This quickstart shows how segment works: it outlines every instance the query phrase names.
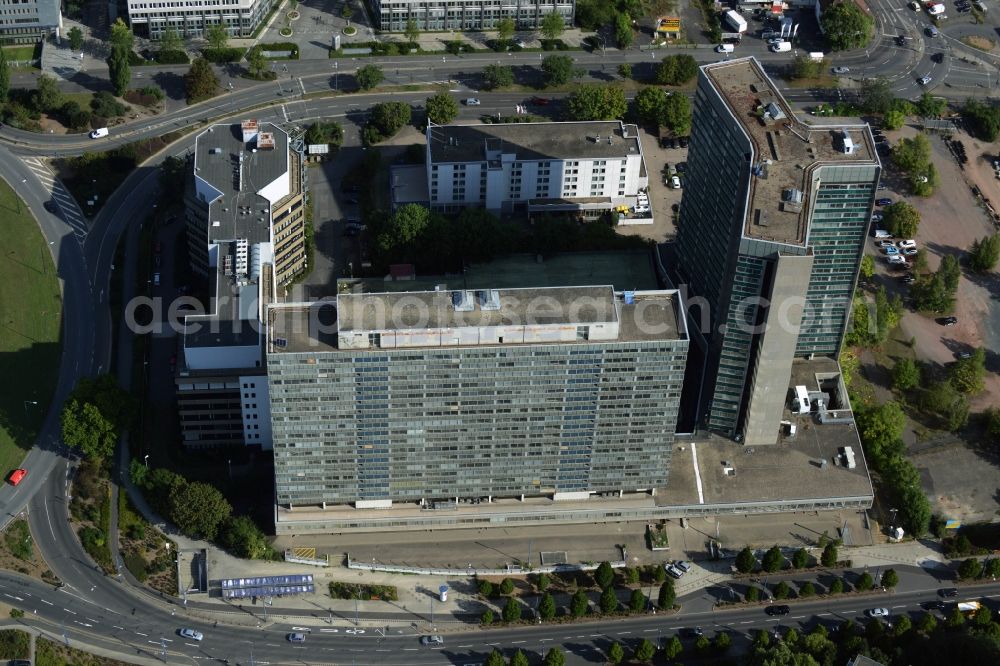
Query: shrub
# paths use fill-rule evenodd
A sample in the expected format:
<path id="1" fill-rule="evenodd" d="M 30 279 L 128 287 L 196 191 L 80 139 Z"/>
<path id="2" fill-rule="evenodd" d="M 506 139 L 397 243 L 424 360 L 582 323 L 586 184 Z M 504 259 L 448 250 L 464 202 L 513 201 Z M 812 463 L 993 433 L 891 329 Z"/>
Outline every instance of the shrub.
<path id="1" fill-rule="evenodd" d="M 967 558 L 961 562 L 958 568 L 958 575 L 961 580 L 969 580 L 977 578 L 982 574 L 982 564 L 977 558 Z"/>
<path id="2" fill-rule="evenodd" d="M 859 577 L 855 583 L 855 589 L 859 591 L 867 591 L 872 589 L 874 583 L 871 575 L 866 571 Z"/>
<path id="3" fill-rule="evenodd" d="M 521 617 L 521 607 L 517 600 L 513 597 L 508 597 L 507 601 L 502 610 L 502 615 L 504 622 L 510 623 L 520 619 Z"/>
<path id="4" fill-rule="evenodd" d="M 484 597 L 489 597 L 493 596 L 494 592 L 494 585 L 489 580 L 479 579 L 477 585 L 478 593 Z"/>
<path id="5" fill-rule="evenodd" d="M 292 42 L 277 42 L 275 43 L 262 43 L 258 45 L 263 51 L 291 51 L 292 53 L 287 59 L 300 59 L 299 46 Z"/>
<path id="6" fill-rule="evenodd" d="M 154 57 L 154 61 L 159 64 L 190 64 L 190 59 L 186 52 L 182 50 L 159 50 Z"/>
<path id="7" fill-rule="evenodd" d="M 146 561 L 140 553 L 129 553 L 124 559 L 126 567 L 139 582 L 144 582 L 147 577 L 147 565 Z"/>
<path id="8" fill-rule="evenodd" d="M 799 590 L 799 596 L 804 598 L 814 596 L 816 592 L 816 589 L 814 583 L 810 581 L 806 581 Z"/>
<path id="9" fill-rule="evenodd" d="M 755 586 L 750 586 L 747 590 L 744 597 L 747 602 L 755 602 L 759 601 L 760 595 L 760 589 Z"/>
<path id="10" fill-rule="evenodd" d="M 782 600 L 788 598 L 791 592 L 791 588 L 789 586 L 785 581 L 780 581 L 775 587 L 773 591 L 773 595 L 775 599 Z"/>
<path id="11" fill-rule="evenodd" d="M 748 545 L 736 556 L 735 566 L 740 573 L 749 573 L 753 571 L 756 566 L 756 557 Z"/>
<path id="12" fill-rule="evenodd" d="M 505 578 L 500 582 L 499 590 L 502 595 L 510 595 L 514 590 L 514 585 L 513 581 L 509 578 Z"/>
<path id="13" fill-rule="evenodd" d="M 839 594 L 843 593 L 845 589 L 845 585 L 843 579 L 837 578 L 833 580 L 828 590 L 830 594 Z"/>
<path id="14" fill-rule="evenodd" d="M 348 583 L 334 581 L 329 583 L 329 592 L 332 598 L 347 600 L 353 599 L 366 600 L 378 599 L 388 601 L 398 601 L 396 586 Z"/>
<path id="15" fill-rule="evenodd" d="M 488 626 L 493 624 L 495 620 L 493 611 L 488 609 L 482 615 L 480 619 L 480 624 L 483 626 Z"/>

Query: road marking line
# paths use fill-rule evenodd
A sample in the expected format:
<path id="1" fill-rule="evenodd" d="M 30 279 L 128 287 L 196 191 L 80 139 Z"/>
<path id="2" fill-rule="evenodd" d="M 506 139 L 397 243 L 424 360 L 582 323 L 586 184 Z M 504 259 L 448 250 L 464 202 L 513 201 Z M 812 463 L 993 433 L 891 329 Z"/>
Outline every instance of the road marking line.
<path id="1" fill-rule="evenodd" d="M 526 642 L 527 641 L 522 640 L 520 641 L 511 641 L 511 644 L 522 644 Z"/>
<path id="2" fill-rule="evenodd" d="M 76 613 L 68 609 L 64 608 L 63 609 L 64 611 L 72 615 L 76 615 Z"/>
<path id="3" fill-rule="evenodd" d="M 823 613 L 819 613 L 816 615 L 821 616 L 828 616 L 832 614 L 833 613 L 825 612 Z"/>
<path id="4" fill-rule="evenodd" d="M 626 631 L 624 632 L 618 632 L 617 636 L 618 635 L 627 635 L 633 633 L 630 631 Z"/>
<path id="5" fill-rule="evenodd" d="M 894 609 L 899 608 L 904 608 L 908 606 L 908 604 L 903 604 L 901 605 L 895 605 L 890 607 Z"/>
<path id="6" fill-rule="evenodd" d="M 648 633 L 656 631 L 659 631 L 656 629 L 646 629 L 645 628 L 644 633 Z M 595 634 L 594 636 L 600 636 L 596 634 Z"/>
<path id="7" fill-rule="evenodd" d="M 751 621 L 745 621 L 739 623 L 741 624 L 751 624 L 755 621 L 749 620 Z"/>
<path id="8" fill-rule="evenodd" d="M 41 599 L 39 600 L 46 604 L 51 606 L 55 605 L 53 603 L 48 601 L 44 599 Z"/>
<path id="9" fill-rule="evenodd" d="M 147 643 L 155 645 L 160 645 L 160 643 L 156 641 L 150 641 L 152 640 L 148 641 L 147 642 Z"/>
<path id="10" fill-rule="evenodd" d="M 199 644 L 185 643 L 185 645 L 193 647 L 200 647 L 200 645 Z"/>
<path id="11" fill-rule="evenodd" d="M 92 618 L 86 617 L 85 619 L 95 623 L 99 623 L 99 620 L 94 619 Z"/>
<path id="12" fill-rule="evenodd" d="M 133 632 L 136 633 L 138 635 L 146 637 L 148 637 L 148 634 L 146 634 L 139 632 Z"/>

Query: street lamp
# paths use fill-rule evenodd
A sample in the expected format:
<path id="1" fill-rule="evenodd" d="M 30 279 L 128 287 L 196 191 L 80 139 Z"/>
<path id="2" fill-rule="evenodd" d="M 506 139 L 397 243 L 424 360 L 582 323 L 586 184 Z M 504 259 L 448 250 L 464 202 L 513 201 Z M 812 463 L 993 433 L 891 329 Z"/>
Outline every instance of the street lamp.
<path id="1" fill-rule="evenodd" d="M 28 406 L 29 404 L 35 406 L 39 405 L 38 401 L 25 400 L 24 402 L 23 400 L 24 405 L 24 409 L 26 414 L 26 418 L 28 415 Z"/>
<path id="2" fill-rule="evenodd" d="M 148 458 L 150 457 L 149 454 L 145 454 L 147 455 L 144 455 L 144 460 L 145 466 L 148 470 Z"/>

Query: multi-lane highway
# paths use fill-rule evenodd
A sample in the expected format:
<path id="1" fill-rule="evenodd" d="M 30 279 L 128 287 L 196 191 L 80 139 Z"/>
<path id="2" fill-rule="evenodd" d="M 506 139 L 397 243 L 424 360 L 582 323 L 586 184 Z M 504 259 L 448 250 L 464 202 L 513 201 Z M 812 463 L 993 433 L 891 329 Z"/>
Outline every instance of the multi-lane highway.
<path id="1" fill-rule="evenodd" d="M 63 360 L 55 396 L 35 448 L 24 463 L 31 473 L 18 487 L 0 487 L 0 507 L 5 522 L 28 505 L 32 532 L 48 564 L 66 585 L 60 589 L 13 574 L 0 574 L 2 600 L 28 612 L 23 621 L 71 642 L 136 660 L 184 662 L 211 658 L 249 664 L 251 650 L 260 664 L 297 661 L 308 654 L 309 661 L 402 664 L 435 663 L 478 663 L 494 645 L 540 651 L 557 644 L 574 656 L 571 661 L 592 660 L 610 641 L 667 635 L 683 626 L 701 626 L 708 632 L 724 628 L 738 634 L 776 623 L 758 608 L 711 611 L 712 590 L 684 599 L 681 613 L 620 620 L 483 630 L 468 626 L 462 634 L 447 634 L 444 648 L 421 648 L 416 637 L 429 629 L 429 617 L 365 614 L 362 628 L 334 619 L 324 626 L 321 616 L 298 620 L 310 630 L 303 645 L 286 643 L 284 635 L 299 626 L 294 619 L 265 622 L 240 608 L 219 613 L 193 601 L 188 608 L 155 596 L 119 577 L 107 577 L 95 568 L 68 526 L 67 484 L 73 466 L 58 438 L 58 406 L 79 378 L 109 370 L 113 352 L 129 360 L 132 338 L 124 334 L 113 351 L 112 318 L 108 307 L 112 270 L 129 271 L 122 284 L 131 289 L 134 265 L 113 267 L 115 249 L 124 233 L 144 218 L 149 202 L 155 200 L 159 180 L 154 166 L 140 168 L 116 191 L 95 219 L 85 224 L 37 158 L 106 148 L 191 127 L 207 120 L 238 119 L 251 112 L 262 120 L 302 122 L 315 117 L 340 117 L 363 111 L 388 93 L 337 94 L 357 67 L 370 60 L 289 62 L 277 81 L 258 84 L 238 80 L 231 91 L 207 102 L 115 128 L 107 139 L 92 141 L 83 136 L 40 135 L 9 128 L 0 129 L 0 175 L 13 186 L 35 214 L 58 267 L 64 302 Z M 956 97 L 989 93 L 996 65 L 955 39 L 926 39 L 921 16 L 907 14 L 886 0 L 873 0 L 871 6 L 878 16 L 879 38 L 867 51 L 836 55 L 834 64 L 851 68 L 846 83 L 872 76 L 885 76 L 900 96 L 916 97 L 923 89 L 915 79 L 930 74 L 934 93 Z M 541 59 L 536 53 L 508 55 L 419 56 L 379 59 L 390 85 L 446 82 L 459 98 L 478 88 L 481 67 L 498 61 L 533 70 Z M 782 624 L 856 617 L 875 602 L 850 597 L 797 604 Z M 591 80 L 609 80 L 621 61 L 651 69 L 664 52 L 572 53 Z M 937 583 L 932 574 L 905 568 L 899 592 L 877 601 L 898 613 L 916 610 L 921 602 L 933 598 Z M 465 116 L 511 112 L 531 95 L 524 93 L 476 93 L 484 105 L 461 110 Z M 772 70 L 789 64 L 789 54 L 770 54 L 758 40 L 747 40 L 737 55 L 756 55 Z M 837 99 L 830 91 L 787 89 L 785 94 L 794 102 Z M 190 150 L 194 134 L 187 134 L 156 159 Z M 175 631 L 189 625 L 205 634 L 202 642 L 183 640 Z M 392 98 L 420 104 L 427 92 L 392 92 Z M 62 217 L 47 212 L 42 205 L 52 199 L 64 206 Z M 707 48 L 692 51 L 703 62 L 720 58 Z M 153 71 L 137 70 L 135 84 L 143 84 Z M 990 584 L 975 593 L 996 595 L 1000 587 Z M 163 68 L 179 75 L 187 68 Z M 274 615 L 292 614 L 273 608 Z"/>

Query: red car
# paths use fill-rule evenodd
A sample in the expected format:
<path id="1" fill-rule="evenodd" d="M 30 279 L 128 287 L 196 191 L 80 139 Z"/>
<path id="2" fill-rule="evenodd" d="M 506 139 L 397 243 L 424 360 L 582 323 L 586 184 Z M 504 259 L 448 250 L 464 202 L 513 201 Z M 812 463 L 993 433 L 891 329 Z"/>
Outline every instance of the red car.
<path id="1" fill-rule="evenodd" d="M 11 485 L 16 486 L 22 481 L 27 474 L 27 470 L 19 468 L 15 470 L 11 473 L 9 477 L 9 481 Z"/>
<path id="2" fill-rule="evenodd" d="M 530 104 L 538 106 L 544 106 L 549 104 L 549 99 L 540 97 L 534 97 L 530 99 Z"/>

